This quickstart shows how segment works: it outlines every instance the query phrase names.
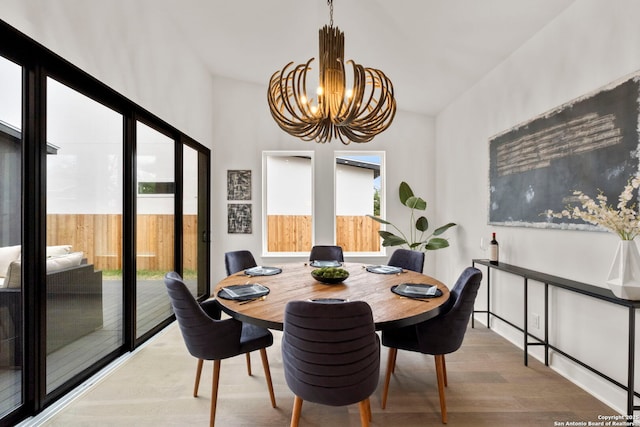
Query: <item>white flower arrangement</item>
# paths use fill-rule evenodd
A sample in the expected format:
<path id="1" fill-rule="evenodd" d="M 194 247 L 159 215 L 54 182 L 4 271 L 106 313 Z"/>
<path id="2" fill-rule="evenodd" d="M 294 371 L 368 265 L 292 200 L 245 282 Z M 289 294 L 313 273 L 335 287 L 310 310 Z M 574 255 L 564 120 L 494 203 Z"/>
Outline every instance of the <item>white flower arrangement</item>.
<path id="1" fill-rule="evenodd" d="M 574 191 L 573 195 L 577 197 L 583 208 L 569 206 L 560 212 L 555 212 L 548 210 L 543 213 L 549 217 L 580 219 L 584 221 L 604 228 L 616 234 L 623 240 L 634 240 L 640 233 L 640 214 L 637 209 L 635 202 L 630 205 L 628 203 L 632 200 L 634 191 L 640 187 L 640 174 L 636 174 L 628 183 L 624 188 L 618 199 L 618 203 L 616 208 L 609 204 L 606 196 L 600 191 L 595 201 L 581 191 Z"/>

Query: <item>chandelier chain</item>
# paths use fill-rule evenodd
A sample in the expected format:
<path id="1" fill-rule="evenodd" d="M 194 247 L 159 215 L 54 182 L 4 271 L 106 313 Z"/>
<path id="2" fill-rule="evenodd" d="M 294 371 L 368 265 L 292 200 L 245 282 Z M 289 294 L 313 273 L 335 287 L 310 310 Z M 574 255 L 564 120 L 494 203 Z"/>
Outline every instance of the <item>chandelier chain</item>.
<path id="1" fill-rule="evenodd" d="M 333 27 L 333 2 L 332 0 L 328 0 L 327 3 L 329 5 L 330 11 L 330 27 Z"/>

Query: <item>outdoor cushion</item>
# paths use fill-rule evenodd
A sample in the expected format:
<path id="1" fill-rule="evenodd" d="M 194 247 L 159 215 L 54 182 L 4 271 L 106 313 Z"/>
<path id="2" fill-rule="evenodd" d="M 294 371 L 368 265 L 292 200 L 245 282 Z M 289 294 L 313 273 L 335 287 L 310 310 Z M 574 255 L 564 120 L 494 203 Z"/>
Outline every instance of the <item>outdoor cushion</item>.
<path id="1" fill-rule="evenodd" d="M 83 256 L 83 252 L 74 252 L 67 255 L 53 257 L 46 259 L 46 268 L 47 274 L 51 272 L 65 269 L 80 265 Z"/>
<path id="2" fill-rule="evenodd" d="M 58 245 L 54 246 L 47 246 L 46 250 L 46 254 L 47 258 L 57 256 L 66 255 L 71 253 L 72 246 L 70 245 Z"/>
<path id="3" fill-rule="evenodd" d="M 14 245 L 16 246 L 0 247 L 0 277 L 2 278 L 6 277 L 9 266 L 12 262 L 18 260 L 20 256 L 21 252 L 21 245 Z"/>

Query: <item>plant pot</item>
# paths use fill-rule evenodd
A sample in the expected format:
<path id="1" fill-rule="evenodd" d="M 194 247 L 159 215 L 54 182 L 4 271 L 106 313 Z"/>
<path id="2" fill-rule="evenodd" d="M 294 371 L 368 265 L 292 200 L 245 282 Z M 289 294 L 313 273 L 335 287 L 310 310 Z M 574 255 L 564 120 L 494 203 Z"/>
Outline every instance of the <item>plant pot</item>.
<path id="1" fill-rule="evenodd" d="M 610 288 L 616 297 L 629 300 L 640 300 L 640 254 L 634 240 L 621 240 L 619 244 L 607 278 L 607 283 Z"/>

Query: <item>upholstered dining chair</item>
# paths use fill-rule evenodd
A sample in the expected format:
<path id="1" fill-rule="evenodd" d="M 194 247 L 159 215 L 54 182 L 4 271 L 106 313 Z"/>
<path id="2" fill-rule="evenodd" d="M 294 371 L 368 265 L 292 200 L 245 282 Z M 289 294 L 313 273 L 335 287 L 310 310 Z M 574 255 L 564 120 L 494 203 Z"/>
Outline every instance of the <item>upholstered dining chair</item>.
<path id="1" fill-rule="evenodd" d="M 259 350 L 262 357 L 263 366 L 272 406 L 276 407 L 275 399 L 266 349 L 273 344 L 273 336 L 268 330 L 244 323 L 231 318 L 220 320 L 221 311 L 214 299 L 199 304 L 189 291 L 179 274 L 175 272 L 170 272 L 165 275 L 164 281 L 181 332 L 188 350 L 191 355 L 198 359 L 193 396 L 197 397 L 201 373 L 204 360 L 213 360 L 214 368 L 211 399 L 210 426 L 214 427 L 221 360 L 252 351 Z"/>
<path id="2" fill-rule="evenodd" d="M 303 402 L 307 401 L 332 406 L 342 406 L 359 403 L 361 426 L 368 426 L 371 416 L 369 398 L 378 385 L 380 358 L 380 342 L 375 330 L 371 310 L 368 304 L 362 301 L 337 302 L 291 301 L 285 306 L 284 325 L 281 345 L 285 380 L 295 396 L 291 422 L 292 427 L 298 426 Z"/>
<path id="3" fill-rule="evenodd" d="M 235 251 L 225 252 L 225 264 L 227 275 L 230 275 L 245 269 L 257 266 L 255 259 L 251 252 L 247 250 L 239 250 Z"/>
<path id="4" fill-rule="evenodd" d="M 424 252 L 405 249 L 396 249 L 389 258 L 387 265 L 392 266 L 399 267 L 404 269 L 422 273 L 423 269 L 425 256 Z"/>
<path id="5" fill-rule="evenodd" d="M 257 266 L 255 259 L 251 252 L 246 250 L 229 251 L 225 253 L 225 266 L 228 277 L 230 275 L 249 268 Z M 249 351 L 246 355 L 246 363 L 248 375 L 252 375 L 251 360 Z"/>
<path id="6" fill-rule="evenodd" d="M 382 345 L 389 347 L 388 360 L 382 399 L 382 409 L 386 407 L 387 398 L 391 373 L 394 371 L 398 349 L 434 355 L 441 411 L 442 423 L 447 423 L 446 401 L 444 387 L 448 385 L 446 373 L 445 355 L 456 351 L 461 347 L 470 317 L 472 313 L 475 300 L 482 277 L 480 270 L 469 266 L 462 273 L 450 292 L 449 310 L 434 318 L 413 326 L 387 330 L 382 331 Z"/>
<path id="7" fill-rule="evenodd" d="M 323 261 L 334 261 L 344 262 L 343 252 L 342 247 L 338 246 L 326 245 L 317 245 L 312 247 L 309 258 L 310 261 L 322 260 Z"/>

